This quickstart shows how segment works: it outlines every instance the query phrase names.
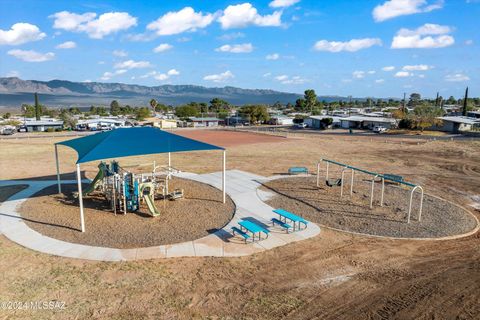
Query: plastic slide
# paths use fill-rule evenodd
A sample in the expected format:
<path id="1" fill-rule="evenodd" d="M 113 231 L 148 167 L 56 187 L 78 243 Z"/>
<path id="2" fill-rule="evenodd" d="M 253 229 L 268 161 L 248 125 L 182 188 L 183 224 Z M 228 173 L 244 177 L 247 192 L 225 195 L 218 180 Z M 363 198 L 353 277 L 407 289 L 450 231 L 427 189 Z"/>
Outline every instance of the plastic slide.
<path id="1" fill-rule="evenodd" d="M 152 196 L 148 195 L 144 195 L 143 197 L 150 213 L 152 216 L 156 216 L 160 215 L 160 213 L 157 209 L 154 204 L 154 200 Z"/>
<path id="2" fill-rule="evenodd" d="M 101 163 L 98 167 L 99 169 L 99 170 L 96 176 L 92 182 L 90 184 L 83 192 L 83 196 L 85 196 L 91 193 L 95 190 L 97 184 L 101 181 L 102 181 L 105 176 L 105 165 Z"/>

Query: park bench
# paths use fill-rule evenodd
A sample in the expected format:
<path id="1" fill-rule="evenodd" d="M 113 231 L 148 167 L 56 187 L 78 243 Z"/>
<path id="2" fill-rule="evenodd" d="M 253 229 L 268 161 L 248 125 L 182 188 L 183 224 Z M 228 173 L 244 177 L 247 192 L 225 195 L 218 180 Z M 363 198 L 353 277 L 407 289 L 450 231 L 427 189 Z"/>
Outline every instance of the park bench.
<path id="1" fill-rule="evenodd" d="M 308 174 L 308 169 L 305 167 L 290 167 L 288 170 L 288 172 L 290 175 L 303 174 Z"/>
<path id="2" fill-rule="evenodd" d="M 272 218 L 271 221 L 272 221 L 272 225 L 275 226 L 275 224 L 279 225 L 281 227 L 286 230 L 287 234 L 288 233 L 290 228 L 293 228 L 289 224 L 280 220 L 276 218 Z"/>
<path id="3" fill-rule="evenodd" d="M 250 238 L 250 235 L 247 233 L 243 231 L 239 228 L 235 227 L 230 228 L 232 229 L 232 233 L 235 237 L 235 234 L 237 234 L 243 237 L 245 241 L 245 243 L 248 241 L 246 240 Z"/>

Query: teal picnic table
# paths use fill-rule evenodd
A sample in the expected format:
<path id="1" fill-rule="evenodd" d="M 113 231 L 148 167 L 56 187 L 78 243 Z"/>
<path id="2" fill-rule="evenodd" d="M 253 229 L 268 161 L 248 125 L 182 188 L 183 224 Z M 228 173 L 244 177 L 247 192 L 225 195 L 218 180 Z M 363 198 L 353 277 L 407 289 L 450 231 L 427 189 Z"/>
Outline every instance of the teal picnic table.
<path id="1" fill-rule="evenodd" d="M 298 225 L 298 229 L 301 230 L 300 225 L 301 224 L 303 224 L 306 229 L 308 222 L 308 221 L 294 214 L 283 209 L 277 209 L 273 210 L 273 212 L 279 215 L 280 221 L 286 222 L 286 220 L 290 220 L 293 224 L 293 229 L 295 232 L 296 228 L 297 223 Z"/>
<path id="2" fill-rule="evenodd" d="M 252 235 L 252 240 L 255 241 L 255 235 L 258 235 L 258 240 L 261 240 L 261 233 L 264 233 L 267 237 L 268 239 L 269 232 L 270 231 L 248 220 L 243 220 L 238 223 L 243 231 L 243 229 L 253 234 Z"/>

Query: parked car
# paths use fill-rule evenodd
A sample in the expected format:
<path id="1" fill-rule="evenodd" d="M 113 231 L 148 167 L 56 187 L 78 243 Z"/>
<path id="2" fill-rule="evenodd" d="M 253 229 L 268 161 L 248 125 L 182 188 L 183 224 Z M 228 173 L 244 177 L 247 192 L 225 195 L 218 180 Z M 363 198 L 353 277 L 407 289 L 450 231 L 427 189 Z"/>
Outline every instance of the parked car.
<path id="1" fill-rule="evenodd" d="M 17 130 L 19 132 L 28 132 L 28 130 L 26 126 L 22 125 L 23 126 L 19 126 Z"/>
<path id="2" fill-rule="evenodd" d="M 388 129 L 382 126 L 376 126 L 373 128 L 373 132 L 376 133 L 385 133 L 387 130 Z"/>
<path id="3" fill-rule="evenodd" d="M 299 129 L 303 129 L 307 127 L 307 124 L 302 122 L 303 123 L 299 123 L 295 125 L 295 128 Z"/>

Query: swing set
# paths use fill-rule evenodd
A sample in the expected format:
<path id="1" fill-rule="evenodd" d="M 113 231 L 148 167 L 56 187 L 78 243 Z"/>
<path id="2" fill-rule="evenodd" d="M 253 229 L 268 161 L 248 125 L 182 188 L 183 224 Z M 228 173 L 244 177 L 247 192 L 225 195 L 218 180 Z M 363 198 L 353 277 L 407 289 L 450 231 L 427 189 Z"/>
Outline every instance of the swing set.
<path id="1" fill-rule="evenodd" d="M 406 182 L 401 179 L 397 179 L 393 176 L 388 174 L 380 174 L 331 160 L 327 159 L 321 159 L 317 166 L 317 187 L 320 187 L 320 168 L 322 163 L 326 163 L 326 185 L 330 187 L 339 186 L 340 188 L 340 197 L 342 198 L 344 194 L 344 190 L 345 172 L 351 171 L 350 191 L 350 195 L 353 195 L 355 172 L 363 173 L 372 177 L 371 183 L 370 204 L 370 209 L 373 209 L 374 192 L 375 182 L 379 177 L 381 180 L 381 191 L 380 206 L 383 207 L 384 203 L 384 199 L 385 181 L 391 181 L 410 188 L 408 212 L 407 217 L 407 223 L 410 223 L 411 217 L 413 198 L 415 191 L 419 190 L 420 194 L 420 204 L 418 214 L 418 221 L 421 221 L 422 209 L 423 207 L 424 191 L 421 186 Z M 330 179 L 329 174 L 329 170 L 330 164 L 338 166 L 342 168 L 341 173 L 341 179 Z"/>

